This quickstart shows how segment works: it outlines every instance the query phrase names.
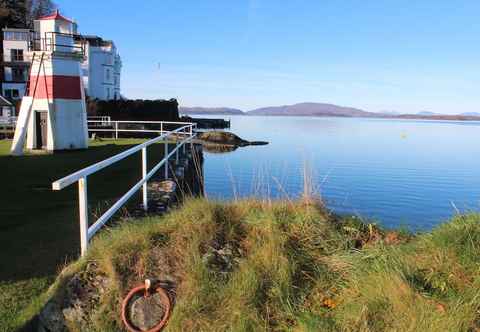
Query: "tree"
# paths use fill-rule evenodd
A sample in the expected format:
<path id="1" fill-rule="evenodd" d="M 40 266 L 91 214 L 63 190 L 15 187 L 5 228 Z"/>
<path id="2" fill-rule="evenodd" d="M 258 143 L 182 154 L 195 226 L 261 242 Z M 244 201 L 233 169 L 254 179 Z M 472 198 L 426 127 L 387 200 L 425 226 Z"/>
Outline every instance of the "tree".
<path id="1" fill-rule="evenodd" d="M 19 28 L 33 28 L 33 21 L 42 16 L 52 13 L 57 7 L 51 0 L 0 0 L 0 28 L 6 27 Z"/>
<path id="2" fill-rule="evenodd" d="M 27 10 L 27 24 L 31 29 L 33 26 L 33 21 L 39 17 L 51 14 L 57 8 L 56 4 L 49 0 L 26 0 Z"/>
<path id="3" fill-rule="evenodd" d="M 0 0 L 0 28 L 7 27 L 22 28 L 26 26 L 27 8 L 26 0 Z"/>

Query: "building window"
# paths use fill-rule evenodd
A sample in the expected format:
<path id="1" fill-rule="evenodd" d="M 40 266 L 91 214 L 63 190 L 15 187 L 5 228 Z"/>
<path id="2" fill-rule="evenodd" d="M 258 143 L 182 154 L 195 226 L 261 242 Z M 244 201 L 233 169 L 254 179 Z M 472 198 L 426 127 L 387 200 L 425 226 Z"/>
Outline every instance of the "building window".
<path id="1" fill-rule="evenodd" d="M 28 34 L 27 32 L 15 31 L 5 31 L 4 34 L 4 40 L 19 41 L 24 41 L 28 40 Z"/>
<path id="2" fill-rule="evenodd" d="M 17 82 L 25 82 L 26 80 L 25 73 L 26 73 L 25 69 L 21 68 L 12 68 L 12 81 Z"/>
<path id="3" fill-rule="evenodd" d="M 3 117 L 9 117 L 11 116 L 11 112 L 9 108 L 4 107 L 3 110 Z"/>
<path id="4" fill-rule="evenodd" d="M 19 97 L 19 90 L 17 89 L 6 89 L 4 92 L 5 97 L 11 99 L 18 99 Z"/>
<path id="5" fill-rule="evenodd" d="M 106 71 L 106 80 L 109 81 L 111 80 L 111 74 L 110 69 L 107 68 Z"/>
<path id="6" fill-rule="evenodd" d="M 106 91 L 107 96 L 106 97 L 107 100 L 110 100 L 110 88 L 107 88 Z"/>
<path id="7" fill-rule="evenodd" d="M 11 49 L 11 61 L 24 61 L 23 49 Z"/>

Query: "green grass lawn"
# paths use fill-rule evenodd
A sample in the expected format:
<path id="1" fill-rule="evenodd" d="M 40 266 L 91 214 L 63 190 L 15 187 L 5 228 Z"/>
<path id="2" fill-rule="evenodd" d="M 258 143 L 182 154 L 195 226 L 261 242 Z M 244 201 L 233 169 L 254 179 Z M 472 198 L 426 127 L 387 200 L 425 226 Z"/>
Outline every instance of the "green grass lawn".
<path id="1" fill-rule="evenodd" d="M 56 274 L 65 264 L 78 256 L 79 252 L 78 199 L 78 186 L 74 184 L 61 191 L 51 191 L 52 182 L 75 171 L 123 151 L 143 141 L 136 139 L 90 141 L 90 149 L 49 154 L 41 154 L 13 157 L 9 155 L 11 141 L 0 141 L 0 171 L 1 176 L 0 206 L 0 331 L 13 329 L 22 319 L 22 311 L 35 297 L 46 289 Z M 141 176 L 141 155 L 138 153 L 89 177 L 88 176 L 89 204 L 92 214 L 98 216 L 100 212 L 106 210 L 108 203 L 124 194 Z M 149 147 L 149 166 L 163 158 L 163 145 Z M 138 203 L 138 194 L 130 204 Z"/>

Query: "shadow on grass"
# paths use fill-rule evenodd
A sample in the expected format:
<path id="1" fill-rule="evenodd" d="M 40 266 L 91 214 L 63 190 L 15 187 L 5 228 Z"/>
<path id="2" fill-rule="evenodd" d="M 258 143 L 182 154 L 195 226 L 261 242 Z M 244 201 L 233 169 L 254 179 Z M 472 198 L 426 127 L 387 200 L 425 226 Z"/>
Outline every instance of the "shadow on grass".
<path id="1" fill-rule="evenodd" d="M 138 144 L 140 140 L 122 140 L 113 145 L 111 140 L 93 143 L 89 149 L 48 154 L 13 157 L 8 155 L 9 143 L 0 141 L 0 171 L 3 176 L 0 186 L 0 274 L 0 280 L 9 282 L 53 275 L 67 262 L 77 257 L 79 253 L 78 198 L 78 191 L 76 183 L 60 191 L 54 191 L 50 188 L 52 182 L 80 169 L 107 158 Z M 88 195 L 90 212 L 98 216 L 109 207 L 106 202 L 111 202 L 122 195 L 141 178 L 141 157 L 139 152 L 122 161 L 88 177 Z M 151 146 L 149 150 L 149 166 L 163 159 L 163 147 Z M 137 196 L 130 201 L 134 205 L 138 200 Z"/>

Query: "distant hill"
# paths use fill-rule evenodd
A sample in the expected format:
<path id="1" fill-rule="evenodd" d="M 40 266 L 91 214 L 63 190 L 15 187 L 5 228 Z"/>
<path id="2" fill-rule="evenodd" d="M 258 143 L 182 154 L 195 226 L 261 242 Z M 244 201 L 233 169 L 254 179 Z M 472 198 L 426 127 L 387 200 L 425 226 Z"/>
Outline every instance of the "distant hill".
<path id="1" fill-rule="evenodd" d="M 233 108 L 221 107 L 179 107 L 179 112 L 183 114 L 191 114 L 220 115 L 242 115 L 245 113 L 241 110 Z"/>
<path id="2" fill-rule="evenodd" d="M 245 113 L 248 115 L 267 115 L 300 116 L 330 116 L 353 117 L 371 117 L 378 116 L 378 114 L 361 110 L 356 108 L 346 107 L 323 103 L 297 103 L 299 104 L 270 107 L 260 108 Z"/>
<path id="3" fill-rule="evenodd" d="M 451 115 L 445 114 L 437 114 L 439 113 L 431 115 L 409 114 L 403 114 L 396 116 L 390 118 L 405 119 L 412 119 L 433 120 L 437 120 L 460 121 L 480 121 L 480 116 L 476 116 L 460 114 L 456 114 Z"/>
<path id="4" fill-rule="evenodd" d="M 418 112 L 417 115 L 424 116 L 431 116 L 440 115 L 438 114 L 433 112 L 427 111 L 420 111 L 422 112 Z"/>
<path id="5" fill-rule="evenodd" d="M 415 114 L 403 114 L 395 111 L 369 112 L 357 108 L 340 106 L 326 103 L 321 103 L 305 102 L 291 105 L 276 106 L 260 108 L 245 112 L 239 109 L 223 107 L 179 107 L 179 112 L 183 114 L 212 115 L 248 115 L 253 116 L 257 115 L 272 116 L 312 116 L 351 117 L 385 118 L 437 120 L 473 120 L 480 121 L 480 113 L 475 112 L 471 112 L 453 115 L 441 114 L 428 111 L 422 111 Z"/>
<path id="6" fill-rule="evenodd" d="M 396 116 L 402 114 L 396 111 L 384 110 L 385 111 L 380 111 L 379 114 L 382 114 L 390 116 Z"/>

